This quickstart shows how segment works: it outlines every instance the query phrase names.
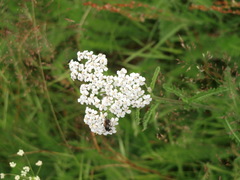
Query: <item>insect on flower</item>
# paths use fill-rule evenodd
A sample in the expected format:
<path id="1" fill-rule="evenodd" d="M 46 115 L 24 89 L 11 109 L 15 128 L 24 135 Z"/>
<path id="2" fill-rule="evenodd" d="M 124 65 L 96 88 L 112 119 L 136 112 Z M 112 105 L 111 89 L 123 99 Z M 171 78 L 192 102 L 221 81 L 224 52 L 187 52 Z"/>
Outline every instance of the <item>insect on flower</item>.
<path id="1" fill-rule="evenodd" d="M 111 121 L 109 119 L 105 119 L 104 124 L 105 130 L 107 131 L 111 131 Z"/>

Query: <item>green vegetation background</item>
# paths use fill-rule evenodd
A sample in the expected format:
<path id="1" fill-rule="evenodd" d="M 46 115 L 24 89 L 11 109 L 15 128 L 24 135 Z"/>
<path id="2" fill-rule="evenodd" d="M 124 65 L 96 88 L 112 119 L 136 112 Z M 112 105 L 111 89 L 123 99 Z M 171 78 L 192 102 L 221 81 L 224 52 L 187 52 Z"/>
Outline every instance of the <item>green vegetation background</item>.
<path id="1" fill-rule="evenodd" d="M 239 89 L 240 83 L 238 74 L 240 62 L 240 15 L 226 14 L 212 10 L 204 11 L 189 8 L 191 1 L 167 0 L 136 1 L 146 5 L 132 8 L 121 6 L 115 4 L 129 4 L 130 1 L 94 1 L 99 7 L 109 3 L 114 7 L 120 8 L 121 12 L 113 12 L 109 10 L 99 10 L 92 4 L 88 5 L 83 1 L 72 0 L 12 1 L 0 0 L 1 21 L 0 26 L 0 96 L 0 172 L 9 173 L 15 171 L 10 169 L 8 163 L 13 160 L 19 164 L 24 164 L 21 158 L 14 156 L 19 149 L 23 149 L 27 154 L 29 161 L 33 164 L 39 159 L 43 161 L 43 166 L 39 175 L 43 180 L 108 179 L 120 180 L 125 179 L 217 179 L 221 180 L 240 179 L 240 126 Z M 68 61 L 75 58 L 78 50 L 91 50 L 97 53 L 103 53 L 107 55 L 110 69 L 112 73 L 123 67 L 127 68 L 129 72 L 137 72 L 146 77 L 148 85 L 155 85 L 153 92 L 153 101 L 151 105 L 139 111 L 134 109 L 132 114 L 120 120 L 117 134 L 105 137 L 92 134 L 89 129 L 83 122 L 85 106 L 76 103 L 79 96 L 79 83 L 71 81 L 68 68 Z M 194 1 L 194 3 L 208 7 L 212 6 L 212 1 Z M 159 66 L 161 70 L 155 73 L 156 82 L 153 77 L 155 69 Z"/>

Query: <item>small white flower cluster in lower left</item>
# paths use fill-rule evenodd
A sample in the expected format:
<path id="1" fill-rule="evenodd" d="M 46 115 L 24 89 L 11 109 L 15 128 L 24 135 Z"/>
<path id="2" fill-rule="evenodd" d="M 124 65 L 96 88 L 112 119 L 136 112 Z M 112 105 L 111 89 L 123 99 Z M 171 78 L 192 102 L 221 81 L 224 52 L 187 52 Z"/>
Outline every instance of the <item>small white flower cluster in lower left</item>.
<path id="1" fill-rule="evenodd" d="M 0 173 L 0 179 L 4 179 L 7 176 L 13 176 L 14 178 L 14 180 L 40 180 L 40 177 L 38 175 L 32 176 L 29 175 L 30 169 L 30 167 L 29 166 L 25 166 L 21 168 L 20 174 L 12 174 Z M 20 149 L 17 153 L 18 156 L 23 156 L 25 155 L 24 151 Z M 18 164 L 14 162 L 10 162 L 9 164 L 11 168 L 15 168 L 17 165 Z M 39 167 L 38 173 L 42 164 L 42 161 L 39 160 L 36 164 L 36 166 L 40 166 Z M 34 172 L 31 173 L 34 174 Z"/>

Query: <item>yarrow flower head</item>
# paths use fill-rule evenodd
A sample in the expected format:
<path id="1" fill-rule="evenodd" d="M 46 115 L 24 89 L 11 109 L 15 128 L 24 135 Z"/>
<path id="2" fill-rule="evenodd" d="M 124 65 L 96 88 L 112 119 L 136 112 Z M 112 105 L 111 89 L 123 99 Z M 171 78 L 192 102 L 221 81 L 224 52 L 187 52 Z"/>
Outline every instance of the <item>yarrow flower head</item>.
<path id="1" fill-rule="evenodd" d="M 71 72 L 71 76 L 72 80 L 77 80 L 86 82 L 80 86 L 80 92 L 81 94 L 78 100 L 79 104 L 85 104 L 92 107 L 87 107 L 85 113 L 84 122 L 90 127 L 91 131 L 97 134 L 102 135 L 106 135 L 116 133 L 116 127 L 115 127 L 118 123 L 119 119 L 125 117 L 125 115 L 131 113 L 131 108 L 142 108 L 150 103 L 152 99 L 150 95 L 145 93 L 141 86 L 145 85 L 145 78 L 138 73 L 132 73 L 128 75 L 125 67 L 118 71 L 116 75 L 105 75 L 104 72 L 108 71 L 107 64 L 107 60 L 105 55 L 103 54 L 94 55 L 92 51 L 77 52 L 78 61 L 71 60 L 69 63 L 69 67 Z"/>

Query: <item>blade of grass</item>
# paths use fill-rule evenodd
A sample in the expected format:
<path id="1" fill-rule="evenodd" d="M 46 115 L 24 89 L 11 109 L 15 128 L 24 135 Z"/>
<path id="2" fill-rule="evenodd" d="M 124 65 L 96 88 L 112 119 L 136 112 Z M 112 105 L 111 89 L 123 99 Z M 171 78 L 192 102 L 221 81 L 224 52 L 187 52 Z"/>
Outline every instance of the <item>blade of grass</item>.
<path id="1" fill-rule="evenodd" d="M 155 42 L 153 42 L 149 43 L 149 44 L 145 46 L 141 49 L 138 51 L 134 53 L 128 53 L 131 54 L 127 59 L 125 59 L 124 63 L 128 63 L 136 57 L 140 56 L 140 54 L 141 56 L 143 52 L 151 48 L 154 43 Z"/>
<path id="2" fill-rule="evenodd" d="M 182 28 L 186 25 L 184 24 L 179 24 L 179 25 L 175 27 L 175 28 L 170 31 L 163 37 L 162 38 L 154 47 L 153 50 L 155 50 L 159 48 L 162 44 L 172 36 Z"/>

